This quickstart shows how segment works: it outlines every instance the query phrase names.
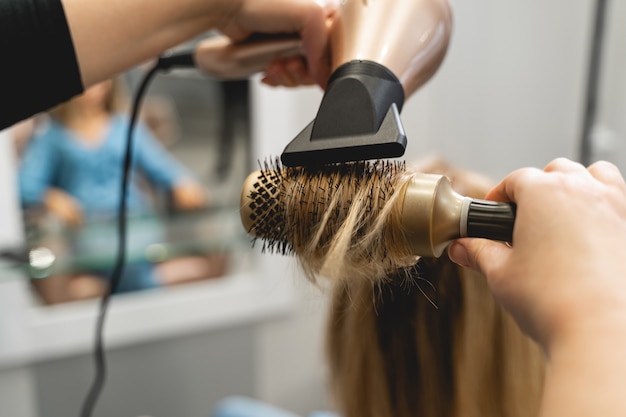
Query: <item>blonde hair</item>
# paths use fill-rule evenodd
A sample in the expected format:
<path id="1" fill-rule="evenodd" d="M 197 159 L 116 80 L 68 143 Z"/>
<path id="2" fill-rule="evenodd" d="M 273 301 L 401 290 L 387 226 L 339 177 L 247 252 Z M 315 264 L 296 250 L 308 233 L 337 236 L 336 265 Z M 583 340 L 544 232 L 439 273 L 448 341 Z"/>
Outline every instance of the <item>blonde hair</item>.
<path id="1" fill-rule="evenodd" d="M 451 263 L 445 255 L 438 260 L 422 258 L 414 268 L 413 276 L 425 282 L 413 281 L 415 285 L 408 285 L 403 273 L 375 285 L 360 281 L 343 281 L 334 285 L 327 331 L 327 349 L 333 399 L 344 417 L 425 417 L 448 416 L 481 417 L 527 417 L 537 415 L 543 376 L 544 361 L 540 349 L 519 330 L 516 324 L 494 301 L 484 279 Z"/>
<path id="2" fill-rule="evenodd" d="M 327 330 L 327 351 L 333 397 L 337 407 L 344 417 L 431 417 L 438 416 L 491 417 L 523 417 L 535 415 L 538 409 L 544 370 L 544 359 L 538 346 L 520 331 L 515 322 L 493 299 L 484 277 L 453 264 L 445 255 L 438 259 L 418 258 L 405 251 L 401 233 L 397 233 L 396 191 L 415 173 L 424 172 L 447 174 L 458 193 L 481 199 L 489 188 L 490 181 L 472 172 L 453 170 L 440 159 L 433 159 L 407 171 L 390 169 L 387 165 L 369 172 L 350 172 L 336 174 L 351 176 L 348 183 L 323 175 L 290 182 L 284 198 L 290 196 L 286 211 L 290 217 L 285 223 L 302 229 L 294 232 L 294 251 L 310 278 L 322 276 L 330 286 L 332 300 Z M 308 239 L 305 232 L 313 214 L 320 225 Z M 302 198 L 307 192 L 316 194 L 314 199 Z M 377 193 L 392 193 L 382 200 Z M 323 211 L 315 206 L 315 201 L 324 207 Z"/>
<path id="3" fill-rule="evenodd" d="M 308 170 L 304 168 L 288 168 L 283 170 L 285 177 L 280 182 L 281 188 L 279 201 L 284 205 L 278 210 L 285 215 L 284 226 L 289 233 L 288 241 L 307 277 L 314 281 L 319 276 L 336 280 L 346 277 L 373 282 L 377 282 L 399 267 L 410 267 L 417 259 L 411 252 L 402 231 L 398 228 L 389 226 L 399 223 L 401 205 L 396 203 L 401 197 L 400 188 L 410 179 L 401 163 L 376 161 L 371 163 L 356 163 L 330 167 L 326 170 Z"/>
<path id="4" fill-rule="evenodd" d="M 104 103 L 104 107 L 105 111 L 111 114 L 124 111 L 128 108 L 128 92 L 121 76 L 102 82 L 111 82 L 111 87 L 108 95 Z M 75 99 L 77 98 L 75 97 L 52 108 L 48 112 L 53 118 L 64 124 L 66 124 L 75 108 L 80 105 Z"/>

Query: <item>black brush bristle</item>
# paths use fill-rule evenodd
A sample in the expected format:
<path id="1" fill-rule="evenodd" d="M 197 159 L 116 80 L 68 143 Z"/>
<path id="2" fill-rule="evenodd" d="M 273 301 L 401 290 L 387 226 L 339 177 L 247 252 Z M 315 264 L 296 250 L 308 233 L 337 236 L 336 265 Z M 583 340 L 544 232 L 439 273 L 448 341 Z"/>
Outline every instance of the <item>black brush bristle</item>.
<path id="1" fill-rule="evenodd" d="M 253 245 L 260 238 L 263 242 L 262 251 L 287 255 L 297 254 L 297 247 L 319 230 L 322 219 L 327 212 L 336 194 L 342 193 L 341 204 L 333 205 L 331 219 L 322 232 L 321 244 L 330 241 L 345 218 L 355 195 L 365 187 L 372 188 L 376 183 L 376 189 L 369 190 L 366 205 L 371 214 L 372 219 L 378 215 L 377 211 L 394 192 L 395 178 L 404 173 L 406 168 L 404 161 L 377 160 L 325 165 L 316 167 L 284 167 L 277 157 L 260 163 L 260 173 L 248 195 L 250 216 L 252 227 L 248 232 L 254 236 Z M 287 201 L 295 202 L 299 209 L 287 208 Z"/>

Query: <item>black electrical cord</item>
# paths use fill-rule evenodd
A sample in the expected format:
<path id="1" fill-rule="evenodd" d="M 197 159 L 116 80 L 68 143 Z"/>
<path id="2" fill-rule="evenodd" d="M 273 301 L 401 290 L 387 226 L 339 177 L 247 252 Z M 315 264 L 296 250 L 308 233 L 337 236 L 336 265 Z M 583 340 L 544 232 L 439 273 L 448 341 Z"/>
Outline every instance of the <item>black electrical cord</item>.
<path id="1" fill-rule="evenodd" d="M 157 72 L 175 67 L 194 67 L 193 52 L 184 52 L 162 56 L 152 68 L 145 74 L 134 98 L 131 112 L 131 116 L 127 132 L 126 144 L 122 166 L 123 170 L 117 227 L 118 233 L 118 247 L 115 264 L 107 290 L 101 299 L 96 325 L 93 356 L 94 354 L 95 375 L 90 389 L 85 399 L 80 413 L 80 417 L 90 417 L 105 384 L 107 373 L 103 331 L 107 312 L 111 296 L 116 290 L 121 279 L 126 259 L 127 203 L 128 180 L 132 164 L 133 134 L 137 119 L 141 102 L 149 83 Z"/>

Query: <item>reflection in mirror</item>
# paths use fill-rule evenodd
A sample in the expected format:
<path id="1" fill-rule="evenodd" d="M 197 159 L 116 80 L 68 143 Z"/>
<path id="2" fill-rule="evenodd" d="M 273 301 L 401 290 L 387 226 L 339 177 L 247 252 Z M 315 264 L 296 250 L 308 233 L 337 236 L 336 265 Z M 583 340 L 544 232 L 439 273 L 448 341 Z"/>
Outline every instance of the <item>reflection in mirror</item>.
<path id="1" fill-rule="evenodd" d="M 152 82 L 142 105 L 140 121 L 134 133 L 133 170 L 128 192 L 127 256 L 125 270 L 116 292 L 121 293 L 213 279 L 225 279 L 240 264 L 232 262 L 235 252 L 249 251 L 249 243 L 238 221 L 238 203 L 240 186 L 250 167 L 250 146 L 248 81 L 221 81 L 201 76 L 191 70 L 158 75 Z M 119 202 L 123 155 L 129 118 L 129 103 L 144 73 L 144 68 L 136 68 L 123 76 L 94 86 L 81 95 L 12 129 L 19 161 L 18 181 L 30 258 L 29 270 L 38 300 L 47 305 L 101 296 L 105 292 L 114 266 L 118 239 L 116 220 Z"/>

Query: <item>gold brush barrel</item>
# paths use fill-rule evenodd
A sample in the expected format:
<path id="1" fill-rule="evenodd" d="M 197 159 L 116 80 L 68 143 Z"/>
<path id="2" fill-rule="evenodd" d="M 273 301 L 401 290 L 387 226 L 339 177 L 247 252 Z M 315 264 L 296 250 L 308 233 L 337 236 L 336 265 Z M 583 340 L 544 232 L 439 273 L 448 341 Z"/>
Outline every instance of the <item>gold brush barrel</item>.
<path id="1" fill-rule="evenodd" d="M 401 220 L 401 226 L 414 254 L 422 256 L 439 257 L 450 241 L 463 235 L 461 225 L 464 213 L 471 198 L 462 196 L 453 190 L 449 181 L 445 176 L 432 174 L 421 174 L 415 176 L 406 184 L 402 201 Z"/>
<path id="2" fill-rule="evenodd" d="M 439 257 L 452 240 L 463 237 L 473 237 L 512 242 L 516 210 L 516 206 L 511 203 L 489 201 L 462 196 L 453 189 L 447 177 L 433 174 L 417 174 L 405 185 L 400 222 L 413 253 L 420 256 Z"/>

